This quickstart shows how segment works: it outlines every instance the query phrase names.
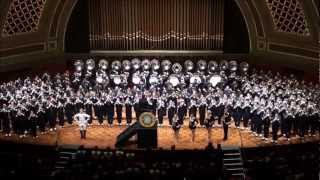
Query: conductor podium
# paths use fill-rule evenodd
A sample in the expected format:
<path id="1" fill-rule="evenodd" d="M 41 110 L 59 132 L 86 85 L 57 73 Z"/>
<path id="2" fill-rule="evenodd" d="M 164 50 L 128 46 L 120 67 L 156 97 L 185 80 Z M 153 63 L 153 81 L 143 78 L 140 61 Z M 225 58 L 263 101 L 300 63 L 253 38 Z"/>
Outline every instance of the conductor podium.
<path id="1" fill-rule="evenodd" d="M 157 148 L 157 121 L 154 115 L 150 112 L 145 112 L 140 115 L 139 120 L 125 130 L 119 135 L 118 134 L 117 140 L 115 145 L 117 148 L 124 147 L 126 143 L 129 139 L 135 135 L 137 135 L 137 142 L 138 148 Z"/>

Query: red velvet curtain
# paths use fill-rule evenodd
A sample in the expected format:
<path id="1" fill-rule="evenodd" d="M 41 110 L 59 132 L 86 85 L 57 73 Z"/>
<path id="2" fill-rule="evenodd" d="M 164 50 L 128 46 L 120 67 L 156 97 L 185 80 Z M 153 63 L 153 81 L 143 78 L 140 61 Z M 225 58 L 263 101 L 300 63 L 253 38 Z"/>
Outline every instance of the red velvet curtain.
<path id="1" fill-rule="evenodd" d="M 90 46 L 91 50 L 222 50 L 223 46 L 223 41 L 224 31 L 223 27 L 224 19 L 224 0 L 89 0 Z"/>

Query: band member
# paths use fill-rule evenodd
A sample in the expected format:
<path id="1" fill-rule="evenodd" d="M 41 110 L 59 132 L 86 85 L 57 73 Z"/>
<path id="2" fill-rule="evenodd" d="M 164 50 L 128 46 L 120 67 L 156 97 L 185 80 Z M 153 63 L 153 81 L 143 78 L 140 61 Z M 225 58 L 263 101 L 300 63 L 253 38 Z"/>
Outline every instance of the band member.
<path id="1" fill-rule="evenodd" d="M 78 123 L 80 131 L 80 139 L 86 139 L 86 131 L 88 124 L 89 118 L 90 120 L 90 115 L 89 115 L 85 113 L 84 113 L 83 109 L 80 109 L 80 112 L 78 113 L 74 116 L 74 120 Z"/>
<path id="2" fill-rule="evenodd" d="M 195 138 L 195 130 L 197 126 L 198 122 L 197 122 L 195 117 L 193 116 L 191 116 L 189 122 L 189 128 L 191 129 L 192 135 L 192 142 L 194 142 Z"/>
<path id="3" fill-rule="evenodd" d="M 28 118 L 29 124 L 30 124 L 30 128 L 31 132 L 30 130 L 31 135 L 33 138 L 37 138 L 38 137 L 37 134 L 37 122 L 38 118 L 36 114 L 35 114 L 33 110 L 32 109 Z"/>
<path id="4" fill-rule="evenodd" d="M 89 97 L 86 97 L 84 105 L 86 114 L 87 114 L 91 117 L 90 118 L 88 122 L 90 125 L 92 122 L 92 117 L 93 119 L 92 114 L 93 103 Z"/>
<path id="5" fill-rule="evenodd" d="M 122 117 L 122 109 L 123 105 L 122 98 L 119 94 L 116 98 L 115 104 L 116 108 L 117 119 L 118 125 L 121 125 Z"/>
<path id="6" fill-rule="evenodd" d="M 231 123 L 231 116 L 227 109 L 226 109 L 222 118 L 223 125 L 224 135 L 224 136 L 223 140 L 227 140 L 228 138 L 228 132 L 229 126 Z"/>
<path id="7" fill-rule="evenodd" d="M 45 131 L 46 123 L 47 123 L 45 118 L 46 114 L 46 113 L 43 107 L 42 106 L 44 105 L 40 106 L 37 112 L 37 116 L 38 120 L 37 120 L 39 127 L 40 132 L 42 135 Z"/>
<path id="8" fill-rule="evenodd" d="M 280 116 L 277 112 L 272 118 L 271 122 L 272 128 L 272 141 L 273 143 L 277 143 L 278 137 L 278 133 L 280 125 Z"/>
<path id="9" fill-rule="evenodd" d="M 207 102 L 206 97 L 202 94 L 200 98 L 199 109 L 199 116 L 200 124 L 201 126 L 205 126 L 204 120 L 205 122 L 206 114 Z"/>
<path id="10" fill-rule="evenodd" d="M 73 117 L 72 117 L 75 111 L 75 104 L 72 99 L 73 98 L 67 98 L 67 100 L 65 106 L 65 112 L 67 120 L 68 123 L 71 124 L 72 124 L 73 120 Z"/>
<path id="11" fill-rule="evenodd" d="M 25 137 L 25 130 L 26 126 L 25 119 L 26 121 L 25 116 L 25 115 L 19 108 L 18 110 L 15 118 L 16 128 L 16 132 L 19 136 L 20 138 Z"/>
<path id="12" fill-rule="evenodd" d="M 212 117 L 212 112 L 210 111 L 208 111 L 208 115 L 204 122 L 204 124 L 208 131 L 208 141 L 211 142 L 211 133 L 214 123 L 214 119 Z"/>
<path id="13" fill-rule="evenodd" d="M 178 120 L 181 125 L 183 125 L 183 123 L 186 111 L 186 105 L 185 100 L 181 97 L 179 97 L 177 101 L 178 106 L 177 109 L 178 116 Z"/>
<path id="14" fill-rule="evenodd" d="M 96 117 L 97 115 L 98 122 L 101 126 L 103 123 L 103 119 L 104 111 L 103 113 L 104 105 L 99 98 L 94 104 L 94 109 Z"/>
<path id="15" fill-rule="evenodd" d="M 128 95 L 125 99 L 125 105 L 126 117 L 127 125 L 130 125 L 132 122 L 132 105 L 133 105 L 132 101 L 131 96 Z"/>
<path id="16" fill-rule="evenodd" d="M 243 125 L 245 129 L 248 129 L 248 124 L 250 117 L 250 104 L 248 100 L 245 100 L 242 104 L 241 108 L 242 110 Z"/>
<path id="17" fill-rule="evenodd" d="M 9 116 L 10 112 L 7 105 L 5 104 L 3 104 L 3 106 L 1 110 L 0 109 L 3 125 L 3 131 L 5 134 L 5 136 L 11 136 L 10 121 L 10 120 Z"/>
<path id="18" fill-rule="evenodd" d="M 191 116 L 198 117 L 196 116 L 197 114 L 197 106 L 198 108 L 197 100 L 193 97 L 191 97 L 189 107 L 189 116 Z"/>
<path id="19" fill-rule="evenodd" d="M 178 121 L 177 113 L 176 115 L 175 113 L 172 121 L 172 127 L 174 131 L 176 142 L 178 142 L 179 138 L 179 131 L 181 127 L 181 125 Z"/>
<path id="20" fill-rule="evenodd" d="M 242 116 L 241 102 L 239 100 L 237 101 L 236 102 L 233 108 L 232 114 L 233 120 L 234 118 L 236 128 L 239 128 L 240 127 L 240 123 Z"/>
<path id="21" fill-rule="evenodd" d="M 157 103 L 157 107 L 158 121 L 160 126 L 162 126 L 163 122 L 163 118 L 166 114 L 166 109 L 165 98 L 163 94 L 162 96 L 158 98 Z"/>
<path id="22" fill-rule="evenodd" d="M 111 127 L 113 123 L 114 113 L 114 103 L 112 98 L 110 94 L 110 92 L 109 92 L 106 97 L 105 102 L 105 106 L 107 114 L 107 117 L 108 123 Z"/>
<path id="23" fill-rule="evenodd" d="M 57 110 L 57 114 L 59 122 L 60 127 L 63 127 L 64 125 L 64 108 L 62 103 L 60 102 L 58 102 Z"/>
<path id="24" fill-rule="evenodd" d="M 176 104 L 174 100 L 173 99 L 169 99 L 168 106 L 168 114 L 169 124 L 172 125 L 174 116 L 176 115 Z"/>
<path id="25" fill-rule="evenodd" d="M 50 131 L 56 130 L 56 126 L 57 112 L 57 107 L 53 101 L 51 102 L 49 102 L 49 106 L 47 107 L 48 111 L 48 119 L 49 123 Z"/>
<path id="26" fill-rule="evenodd" d="M 264 140 L 267 140 L 269 137 L 269 131 L 271 116 L 270 109 L 266 109 L 264 114 L 263 115 L 262 122 L 263 120 L 263 128 L 264 136 Z"/>
<path id="27" fill-rule="evenodd" d="M 140 98 L 138 94 L 137 92 L 135 95 L 133 104 L 136 117 L 137 120 L 140 116 L 140 107 L 139 106 L 140 102 Z"/>

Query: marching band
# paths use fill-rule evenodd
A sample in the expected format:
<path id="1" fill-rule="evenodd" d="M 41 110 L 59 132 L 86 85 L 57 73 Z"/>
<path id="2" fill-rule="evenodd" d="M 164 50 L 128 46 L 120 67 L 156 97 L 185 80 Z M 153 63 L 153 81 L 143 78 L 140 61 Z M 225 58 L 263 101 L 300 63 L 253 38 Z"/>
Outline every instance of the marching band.
<path id="1" fill-rule="evenodd" d="M 169 60 L 159 61 L 155 59 L 141 61 L 136 58 L 131 61 L 113 61 L 110 68 L 107 60 L 101 60 L 95 69 L 95 62 L 91 59 L 84 63 L 80 61 L 75 62 L 75 73 L 66 72 L 52 76 L 46 73 L 40 76 L 7 82 L 0 85 L 0 130 L 8 137 L 13 133 L 18 134 L 21 138 L 29 134 L 36 138 L 38 128 L 41 134 L 47 130 L 54 131 L 58 126 L 63 127 L 65 123 L 72 124 L 74 120 L 74 115 L 82 109 L 88 116 L 88 125 L 95 119 L 102 125 L 106 118 L 108 126 L 112 126 L 116 117 L 117 124 L 122 125 L 125 118 L 127 126 L 133 123 L 134 114 L 139 117 L 141 110 L 140 102 L 144 100 L 153 108 L 153 112 L 158 119 L 159 126 L 163 125 L 166 115 L 173 129 L 177 132 L 184 123 L 185 119 L 189 119 L 188 125 L 193 132 L 198 127 L 205 127 L 209 129 L 215 126 L 216 120 L 220 127 L 223 123 L 226 140 L 228 127 L 233 119 L 236 128 L 247 130 L 267 141 L 271 130 L 272 134 L 272 142 L 276 142 L 280 134 L 289 140 L 294 134 L 302 138 L 306 135 L 315 136 L 320 130 L 320 96 L 319 85 L 297 80 L 294 76 L 282 76 L 278 73 L 274 75 L 271 71 L 267 72 L 253 70 L 248 73 L 248 63 L 238 64 L 234 61 L 227 62 L 223 61 L 219 64 L 214 61 L 207 62 L 202 60 L 195 64 L 189 60 L 184 63 L 184 67 L 179 63 L 172 64 Z"/>

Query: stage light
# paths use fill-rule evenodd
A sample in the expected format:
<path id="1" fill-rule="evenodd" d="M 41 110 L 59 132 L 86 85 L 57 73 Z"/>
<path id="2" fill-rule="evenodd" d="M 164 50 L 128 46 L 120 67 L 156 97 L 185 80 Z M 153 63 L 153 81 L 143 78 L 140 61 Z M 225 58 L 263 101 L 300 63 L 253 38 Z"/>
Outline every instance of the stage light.
<path id="1" fill-rule="evenodd" d="M 218 75 L 214 75 L 210 77 L 209 80 L 209 84 L 213 87 L 214 87 L 219 83 L 222 81 L 222 77 Z"/>
<path id="2" fill-rule="evenodd" d="M 135 71 L 140 69 L 141 63 L 140 59 L 136 58 L 132 59 L 131 62 L 132 66 Z"/>
<path id="3" fill-rule="evenodd" d="M 103 59 L 102 58 L 99 62 L 99 67 L 100 69 L 105 71 L 106 70 L 108 69 L 109 64 L 107 60 Z"/>
<path id="4" fill-rule="evenodd" d="M 164 60 L 161 62 L 162 70 L 165 71 L 169 71 L 171 68 L 172 63 L 168 60 Z"/>
<path id="5" fill-rule="evenodd" d="M 82 60 L 76 60 L 74 63 L 75 70 L 78 72 L 81 72 L 83 70 L 83 66 L 84 64 Z"/>
<path id="6" fill-rule="evenodd" d="M 191 60 L 187 60 L 186 62 L 185 60 L 184 66 L 187 72 L 189 72 L 193 70 L 194 68 L 194 64 Z"/>
<path id="7" fill-rule="evenodd" d="M 131 62 L 128 60 L 124 60 L 122 63 L 123 70 L 126 72 L 129 72 L 131 69 Z"/>
<path id="8" fill-rule="evenodd" d="M 141 63 L 141 64 L 143 71 L 149 71 L 149 70 L 151 66 L 149 59 L 144 59 Z"/>
<path id="9" fill-rule="evenodd" d="M 229 67 L 230 71 L 235 72 L 237 71 L 238 66 L 236 61 L 230 61 L 229 63 Z"/>
<path id="10" fill-rule="evenodd" d="M 218 71 L 218 67 L 219 67 L 218 63 L 215 61 L 210 61 L 208 64 L 209 73 L 213 73 L 217 71 Z"/>
<path id="11" fill-rule="evenodd" d="M 116 60 L 112 62 L 111 66 L 112 70 L 117 71 L 118 72 L 121 68 L 121 62 L 118 60 Z"/>
<path id="12" fill-rule="evenodd" d="M 240 68 L 242 72 L 247 72 L 249 69 L 249 64 L 246 62 L 241 62 L 240 64 Z"/>
<path id="13" fill-rule="evenodd" d="M 86 62 L 86 66 L 87 70 L 92 71 L 95 67 L 95 61 L 92 59 L 88 59 Z"/>
<path id="14" fill-rule="evenodd" d="M 160 69 L 160 65 L 159 60 L 156 59 L 152 59 L 151 62 L 151 66 L 153 71 L 158 71 Z"/>
<path id="15" fill-rule="evenodd" d="M 207 65 L 206 61 L 203 60 L 199 60 L 197 63 L 197 67 L 199 71 L 205 71 L 207 66 Z"/>
<path id="16" fill-rule="evenodd" d="M 172 72 L 176 74 L 181 73 L 182 69 L 182 67 L 180 63 L 174 63 L 172 66 Z"/>
<path id="17" fill-rule="evenodd" d="M 227 70 L 229 66 L 228 67 L 228 62 L 226 60 L 222 60 L 220 63 L 220 70 L 222 71 L 226 71 Z"/>

